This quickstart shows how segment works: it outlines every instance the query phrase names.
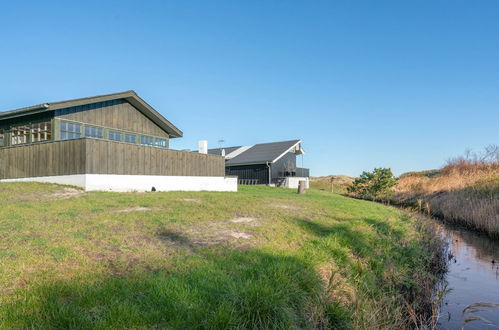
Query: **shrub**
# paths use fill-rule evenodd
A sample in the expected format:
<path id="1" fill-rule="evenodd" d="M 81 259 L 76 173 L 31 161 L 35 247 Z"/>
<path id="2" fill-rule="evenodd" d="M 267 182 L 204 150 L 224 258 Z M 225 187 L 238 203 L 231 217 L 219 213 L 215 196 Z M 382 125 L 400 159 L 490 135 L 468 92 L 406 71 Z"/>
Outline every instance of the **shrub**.
<path id="1" fill-rule="evenodd" d="M 391 188 L 396 185 L 397 181 L 390 168 L 376 168 L 371 172 L 363 172 L 359 177 L 355 179 L 352 186 L 347 189 L 350 193 L 362 198 L 366 198 L 376 200 L 388 200 L 392 193 Z"/>

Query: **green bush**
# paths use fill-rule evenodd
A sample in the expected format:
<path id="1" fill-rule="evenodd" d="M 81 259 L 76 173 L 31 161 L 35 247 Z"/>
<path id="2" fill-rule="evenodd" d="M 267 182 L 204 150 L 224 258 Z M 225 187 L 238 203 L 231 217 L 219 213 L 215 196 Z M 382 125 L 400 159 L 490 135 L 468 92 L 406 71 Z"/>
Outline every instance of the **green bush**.
<path id="1" fill-rule="evenodd" d="M 392 193 L 391 188 L 396 185 L 397 181 L 390 168 L 376 168 L 371 172 L 363 172 L 359 177 L 355 179 L 351 187 L 348 188 L 348 192 L 362 198 L 365 198 L 375 200 L 388 200 L 388 199 Z"/>

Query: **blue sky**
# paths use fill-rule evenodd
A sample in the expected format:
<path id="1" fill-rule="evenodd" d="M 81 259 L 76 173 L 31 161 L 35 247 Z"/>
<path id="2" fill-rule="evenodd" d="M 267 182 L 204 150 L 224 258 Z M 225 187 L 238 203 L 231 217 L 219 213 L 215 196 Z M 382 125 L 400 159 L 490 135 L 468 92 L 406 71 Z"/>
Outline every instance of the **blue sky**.
<path id="1" fill-rule="evenodd" d="M 392 168 L 395 173 L 440 167 L 450 157 L 462 154 L 466 148 L 478 149 L 499 141 L 499 1 L 400 1 L 88 1 L 70 2 L 12 1 L 0 3 L 0 111 L 41 103 L 133 89 L 184 132 L 184 138 L 172 140 L 172 147 L 178 149 L 196 149 L 198 139 L 207 139 L 213 148 L 221 138 L 229 146 L 302 138 L 305 150 L 304 165 L 311 168 L 313 175 L 340 174 L 357 175 L 364 170 L 380 166 Z"/>

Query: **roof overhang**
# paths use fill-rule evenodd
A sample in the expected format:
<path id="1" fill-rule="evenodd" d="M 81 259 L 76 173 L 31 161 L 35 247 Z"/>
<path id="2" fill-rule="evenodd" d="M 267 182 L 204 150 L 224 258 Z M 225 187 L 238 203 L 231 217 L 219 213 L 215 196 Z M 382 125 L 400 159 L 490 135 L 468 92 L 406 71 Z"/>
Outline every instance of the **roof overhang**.
<path id="1" fill-rule="evenodd" d="M 104 95 L 100 96 L 90 97 L 58 102 L 48 103 L 38 105 L 0 113 L 0 120 L 4 120 L 39 113 L 53 111 L 70 107 L 78 106 L 93 103 L 103 102 L 118 99 L 124 99 L 136 108 L 173 138 L 183 136 L 183 132 L 165 118 L 135 93 L 133 90 L 124 92 Z"/>

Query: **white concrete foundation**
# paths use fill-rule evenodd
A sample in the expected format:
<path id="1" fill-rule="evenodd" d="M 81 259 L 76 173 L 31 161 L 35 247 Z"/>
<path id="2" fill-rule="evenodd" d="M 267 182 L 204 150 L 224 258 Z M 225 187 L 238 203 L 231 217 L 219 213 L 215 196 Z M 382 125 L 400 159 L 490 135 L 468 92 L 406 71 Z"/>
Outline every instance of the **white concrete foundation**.
<path id="1" fill-rule="evenodd" d="M 158 176 L 136 175 L 115 175 L 93 174 L 83 174 L 80 175 L 51 176 L 0 180 L 3 182 L 16 182 L 20 181 L 43 182 L 71 185 L 80 187 L 87 191 L 111 191 L 120 192 L 143 191 L 151 191 L 153 187 L 158 191 L 220 191 L 237 192 L 237 177 L 212 177 L 190 176 Z"/>
<path id="2" fill-rule="evenodd" d="M 289 188 L 297 189 L 299 185 L 299 181 L 306 181 L 306 189 L 309 189 L 309 178 L 307 177 L 286 177 L 286 179 L 284 183 L 284 187 Z"/>

